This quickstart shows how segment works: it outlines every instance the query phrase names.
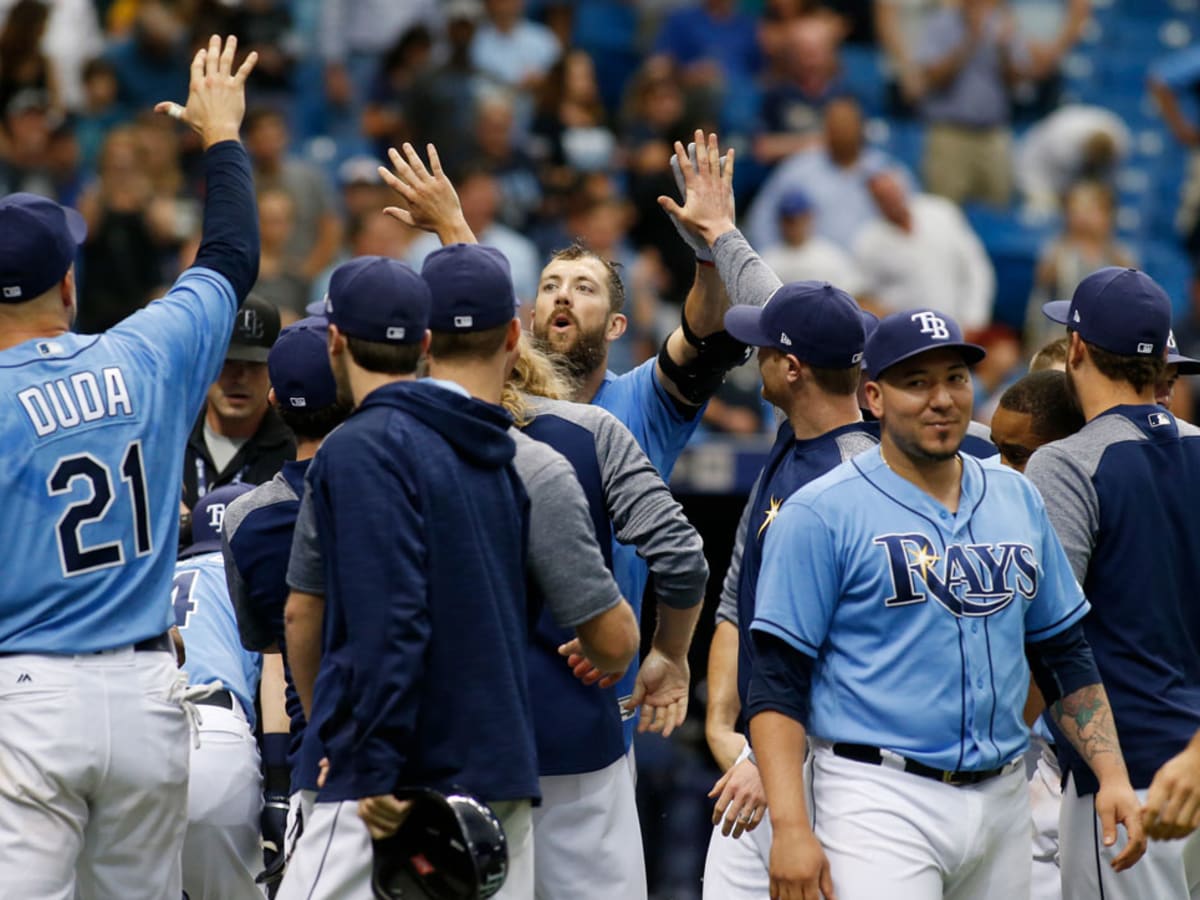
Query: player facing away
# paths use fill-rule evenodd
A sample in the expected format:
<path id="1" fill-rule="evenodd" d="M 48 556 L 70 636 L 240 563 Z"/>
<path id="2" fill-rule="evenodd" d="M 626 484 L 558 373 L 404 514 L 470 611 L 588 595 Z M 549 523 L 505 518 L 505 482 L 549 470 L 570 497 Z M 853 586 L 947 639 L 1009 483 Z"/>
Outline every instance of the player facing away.
<path id="1" fill-rule="evenodd" d="M 957 323 L 933 310 L 916 310 L 885 317 L 866 343 L 867 401 L 881 423 L 881 443 L 804 487 L 785 502 L 767 535 L 753 621 L 756 655 L 747 714 L 772 816 L 771 896 L 783 900 L 802 898 L 929 900 L 1028 896 L 1030 808 L 1022 761 L 1029 734 L 1021 717 L 1031 665 L 1056 720 L 1102 782 L 1096 801 L 1107 843 L 1115 841 L 1118 821 L 1127 827 L 1131 840 L 1113 864 L 1126 869 L 1145 851 L 1138 805 L 1126 772 L 1109 707 L 1080 624 L 1088 607 L 1036 492 L 1018 473 L 958 452 L 972 411 L 969 366 L 983 357 L 982 348 L 963 342 Z M 807 785 L 802 767 L 806 736 L 814 757 Z"/>
<path id="2" fill-rule="evenodd" d="M 1025 472 L 1041 492 L 1072 569 L 1093 607 L 1082 623 L 1108 691 L 1133 785 L 1147 804 L 1143 819 L 1151 838 L 1181 838 L 1197 827 L 1196 793 L 1200 786 L 1200 754 L 1195 737 L 1200 729 L 1200 610 L 1195 601 L 1200 565 L 1200 534 L 1188 526 L 1200 501 L 1200 429 L 1177 420 L 1155 402 L 1156 386 L 1162 381 L 1169 348 L 1171 304 L 1165 292 L 1151 277 L 1137 270 L 1108 267 L 1084 278 L 1069 301 L 1055 301 L 1044 307 L 1047 316 L 1068 326 L 1067 379 L 1087 424 L 1075 434 L 1036 451 Z M 1145 859 L 1132 871 L 1115 875 L 1106 864 L 1113 851 L 1096 840 L 1091 797 L 1098 786 L 1085 761 L 1056 735 L 1060 762 L 1069 775 L 1063 789 L 1060 839 L 1064 898 L 1184 898 L 1200 896 L 1200 839 L 1151 842 Z"/>
<path id="3" fill-rule="evenodd" d="M 254 900 L 263 894 L 254 881 L 262 865 L 259 820 L 262 806 L 260 757 L 254 733 L 263 656 L 242 649 L 221 555 L 221 533 L 228 503 L 251 489 L 250 485 L 232 484 L 208 492 L 193 511 L 192 544 L 181 551 L 170 597 L 175 622 L 184 642 L 186 658 L 182 667 L 191 685 L 216 687 L 193 700 L 198 706 L 196 741 L 192 741 L 188 787 L 188 824 L 183 847 L 183 889 L 189 900 Z"/>
<path id="4" fill-rule="evenodd" d="M 201 135 L 207 186 L 202 239 L 195 262 L 166 294 L 100 336 L 70 333 L 76 310 L 74 255 L 86 229 L 77 214 L 29 194 L 12 195 L 0 202 L 0 434 L 6 461 L 0 473 L 0 529 L 22 574 L 7 581 L 0 608 L 0 890 L 10 897 L 179 900 L 180 850 L 185 826 L 189 739 L 182 678 L 171 653 L 169 596 L 177 541 L 183 443 L 225 354 L 235 314 L 258 272 L 258 238 L 249 163 L 237 135 L 244 108 L 244 84 L 256 57 L 235 68 L 236 41 L 214 38 L 193 57 L 188 105 L 159 104 Z"/>

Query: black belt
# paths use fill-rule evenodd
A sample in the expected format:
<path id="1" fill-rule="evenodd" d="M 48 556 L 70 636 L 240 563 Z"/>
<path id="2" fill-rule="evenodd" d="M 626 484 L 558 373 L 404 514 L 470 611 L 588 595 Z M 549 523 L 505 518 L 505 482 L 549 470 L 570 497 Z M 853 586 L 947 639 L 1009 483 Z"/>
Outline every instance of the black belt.
<path id="1" fill-rule="evenodd" d="M 218 690 L 207 696 L 201 697 L 191 701 L 198 705 L 205 705 L 219 707 L 233 711 L 234 698 L 229 690 Z"/>
<path id="2" fill-rule="evenodd" d="M 153 651 L 169 652 L 174 655 L 175 649 L 169 632 L 165 632 L 159 635 L 139 641 L 133 645 L 133 649 L 138 652 Z M 0 657 L 27 655 L 21 651 L 12 652 L 0 651 Z M 107 652 L 106 650 L 92 652 L 97 654 Z M 49 655 L 47 654 L 33 654 L 37 655 Z"/>
<path id="3" fill-rule="evenodd" d="M 1008 765 L 988 770 L 966 771 L 943 770 L 934 768 L 906 757 L 900 757 L 903 761 L 903 771 L 953 786 L 974 785 L 1003 774 L 1009 769 Z M 875 765 L 882 765 L 884 757 L 879 747 L 851 743 L 834 743 L 831 751 L 838 756 L 860 762 Z"/>

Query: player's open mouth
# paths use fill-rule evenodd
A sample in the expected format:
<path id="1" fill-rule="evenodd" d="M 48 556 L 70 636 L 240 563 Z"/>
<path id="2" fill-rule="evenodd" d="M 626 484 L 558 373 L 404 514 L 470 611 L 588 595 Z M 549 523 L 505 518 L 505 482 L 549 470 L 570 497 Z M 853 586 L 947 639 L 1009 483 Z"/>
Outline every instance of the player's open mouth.
<path id="1" fill-rule="evenodd" d="M 556 315 L 552 318 L 550 323 L 552 330 L 560 333 L 565 331 L 576 324 L 572 316 L 567 313 L 561 313 Z"/>

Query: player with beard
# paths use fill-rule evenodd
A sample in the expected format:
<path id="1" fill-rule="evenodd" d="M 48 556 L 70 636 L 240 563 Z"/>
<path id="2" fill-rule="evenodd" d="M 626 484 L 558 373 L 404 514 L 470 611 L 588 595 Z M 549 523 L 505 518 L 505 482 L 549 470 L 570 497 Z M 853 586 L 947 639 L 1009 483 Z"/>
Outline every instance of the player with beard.
<path id="1" fill-rule="evenodd" d="M 723 316 L 731 303 L 706 247 L 688 240 L 698 254 L 696 276 L 684 306 L 680 324 L 665 341 L 657 357 L 620 376 L 607 369 L 608 346 L 625 332 L 624 291 L 616 266 L 577 243 L 554 254 L 541 273 L 532 321 L 535 340 L 575 376 L 574 401 L 599 405 L 615 415 L 629 429 L 658 472 L 666 479 L 698 424 L 702 409 L 730 369 L 746 360 L 748 348 L 725 333 Z M 443 245 L 477 242 L 465 221 L 453 186 L 441 168 L 436 148 L 428 144 L 428 168 L 410 143 L 399 150 L 388 151 L 395 172 L 380 167 L 381 176 L 404 200 L 405 208 L 389 207 L 384 211 L 408 225 L 437 234 Z M 653 649 L 639 669 L 635 663 L 617 689 L 626 723 L 626 744 L 632 742 L 634 708 L 647 691 L 658 696 L 677 695 L 685 711 L 690 675 L 686 655 L 669 655 Z M 720 154 L 716 136 L 697 131 L 695 167 L 681 144 L 676 143 L 676 156 L 686 177 L 685 201 L 692 195 L 693 171 L 721 174 L 703 183 L 718 191 L 733 216 L 733 150 Z M 613 570 L 622 593 L 633 604 L 638 615 L 647 580 L 647 566 L 631 547 L 613 542 Z M 639 730 L 647 730 L 655 719 L 644 708 Z M 663 197 L 663 209 L 680 208 Z"/>

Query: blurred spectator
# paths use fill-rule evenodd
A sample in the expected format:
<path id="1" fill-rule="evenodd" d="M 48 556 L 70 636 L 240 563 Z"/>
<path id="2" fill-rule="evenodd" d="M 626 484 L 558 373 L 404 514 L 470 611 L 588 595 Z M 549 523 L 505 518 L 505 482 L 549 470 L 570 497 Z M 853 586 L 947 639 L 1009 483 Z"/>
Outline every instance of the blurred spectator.
<path id="1" fill-rule="evenodd" d="M 784 27 L 781 70 L 766 87 L 762 98 L 760 130 L 754 140 L 754 156 L 757 161 L 769 165 L 820 142 L 823 109 L 841 89 L 837 51 L 841 36 L 836 23 L 822 17 L 807 16 L 794 19 Z"/>
<path id="2" fill-rule="evenodd" d="M 1179 206 L 1175 225 L 1183 235 L 1189 253 L 1194 257 L 1200 254 L 1200 125 L 1185 113 L 1179 101 L 1179 94 L 1193 98 L 1200 87 L 1200 44 L 1193 44 L 1158 61 L 1150 68 L 1149 85 L 1161 111 L 1165 122 L 1174 138 L 1188 150 L 1187 170 L 1181 186 Z"/>
<path id="3" fill-rule="evenodd" d="M 852 257 L 844 250 L 826 238 L 813 234 L 814 214 L 812 202 L 802 190 L 792 190 L 779 200 L 778 213 L 781 242 L 763 251 L 760 256 L 783 282 L 810 280 L 829 282 L 856 297 L 863 290 L 863 277 Z"/>
<path id="4" fill-rule="evenodd" d="M 378 172 L 379 161 L 372 157 L 356 156 L 345 160 L 338 168 L 338 182 L 341 189 L 342 209 L 348 222 L 379 211 L 392 204 L 394 195 L 385 186 Z"/>
<path id="5" fill-rule="evenodd" d="M 481 244 L 496 247 L 506 256 L 511 266 L 513 282 L 519 299 L 523 302 L 531 301 L 535 296 L 541 267 L 535 245 L 519 233 L 496 220 L 501 200 L 500 187 L 496 178 L 484 168 L 475 166 L 455 180 L 463 215 L 467 223 Z M 405 261 L 419 270 L 426 256 L 440 245 L 436 235 L 424 233 L 414 241 L 405 256 Z"/>
<path id="6" fill-rule="evenodd" d="M 309 302 L 321 301 L 327 292 L 331 275 L 338 265 L 352 258 L 360 256 L 383 256 L 395 259 L 405 259 L 413 242 L 421 233 L 382 213 L 379 208 L 349 218 L 346 235 L 347 245 L 327 268 L 314 279 L 309 294 Z"/>
<path id="7" fill-rule="evenodd" d="M 244 142 L 252 161 L 256 187 L 260 193 L 271 188 L 280 188 L 291 197 L 294 205 L 294 228 L 289 242 L 288 255 L 301 263 L 300 275 L 308 281 L 328 265 L 336 253 L 341 241 L 341 225 L 332 191 L 323 172 L 311 164 L 288 154 L 289 138 L 284 118 L 280 112 L 265 107 L 248 112 L 243 127 Z"/>
<path id="8" fill-rule="evenodd" d="M 119 89 L 118 99 L 129 110 L 140 111 L 152 108 L 157 101 L 174 98 L 180 100 L 187 97 L 190 66 L 188 31 L 178 4 L 169 0 L 142 0 L 137 7 L 135 23 L 129 36 L 109 47 L 105 54 L 116 70 Z"/>
<path id="9" fill-rule="evenodd" d="M 1020 339 L 1014 330 L 1004 324 L 994 323 L 981 330 L 969 333 L 969 340 L 984 347 L 987 352 L 987 356 L 971 369 L 973 394 L 973 417 L 986 425 L 990 422 L 1001 397 L 1008 388 L 1025 374 Z"/>
<path id="10" fill-rule="evenodd" d="M 155 240 L 172 259 L 164 261 L 162 283 L 173 281 L 176 274 L 174 257 L 181 245 L 200 230 L 201 208 L 199 200 L 187 187 L 181 165 L 179 132 L 170 119 L 149 110 L 139 116 L 133 129 L 143 170 L 149 182 L 152 198 L 147 209 L 147 220 L 151 226 Z"/>
<path id="11" fill-rule="evenodd" d="M 321 57 L 325 65 L 325 91 L 327 101 L 334 107 L 355 113 L 365 100 L 371 81 L 379 70 L 383 57 L 402 35 L 414 26 L 423 25 L 435 31 L 441 23 L 440 0 L 321 0 L 318 44 Z"/>
<path id="12" fill-rule="evenodd" d="M 758 43 L 757 24 L 751 16 L 739 11 L 737 0 L 698 0 L 683 6 L 666 17 L 659 29 L 653 48 L 653 53 L 668 56 L 679 69 L 682 87 L 703 97 L 705 111 L 710 119 L 719 111 L 722 130 L 740 131 L 750 124 L 758 91 L 754 83 L 763 65 L 763 57 Z"/>
<path id="13" fill-rule="evenodd" d="M 940 0 L 874 0 L 875 25 L 879 44 L 885 55 L 892 98 L 893 112 L 900 115 L 911 114 L 925 91 L 925 78 L 921 66 L 915 58 L 913 49 L 918 46 L 928 20 L 936 14 L 940 7 Z"/>
<path id="14" fill-rule="evenodd" d="M 49 7 L 40 0 L 18 0 L 8 13 L 0 32 L 0 108 L 6 108 L 16 94 L 23 91 L 35 91 L 44 95 L 50 108 L 60 108 L 56 77 L 47 57 L 41 48 L 48 21 Z"/>
<path id="15" fill-rule="evenodd" d="M 912 183 L 910 175 L 884 151 L 865 146 L 862 111 L 857 102 L 850 97 L 838 97 L 826 106 L 824 121 L 824 145 L 795 155 L 782 162 L 762 186 L 745 220 L 745 232 L 750 243 L 762 252 L 780 242 L 778 214 L 779 204 L 784 195 L 796 189 L 803 190 L 813 205 L 814 231 L 846 250 L 852 249 L 855 236 L 862 227 L 877 217 L 877 210 L 866 184 L 867 173 L 889 169 L 900 172 L 906 183 Z"/>
<path id="16" fill-rule="evenodd" d="M 63 118 L 51 131 L 46 149 L 45 170 L 53 185 L 52 197 L 62 205 L 73 207 L 77 205 L 86 182 L 91 179 L 92 173 L 81 166 L 81 153 L 73 122 L 70 118 Z"/>
<path id="17" fill-rule="evenodd" d="M 411 105 L 413 91 L 422 74 L 432 64 L 433 36 L 427 27 L 419 25 L 407 30 L 384 55 L 379 70 L 373 77 L 362 119 L 362 132 L 373 140 L 377 155 L 385 159 L 388 147 L 400 147 L 405 141 L 416 141 L 417 131 L 406 111 Z"/>
<path id="18" fill-rule="evenodd" d="M 532 128 L 531 153 L 541 166 L 541 181 L 548 190 L 558 193 L 566 190 L 578 172 L 607 171 L 614 162 L 616 138 L 608 126 L 607 114 L 601 100 L 592 59 L 584 50 L 570 50 L 550 69 L 537 98 L 535 117 Z"/>
<path id="19" fill-rule="evenodd" d="M 480 23 L 471 48 L 472 61 L 481 71 L 490 75 L 502 83 L 531 95 L 538 90 L 548 71 L 561 54 L 563 49 L 554 33 L 544 25 L 530 20 L 525 16 L 525 0 L 485 0 L 486 18 Z"/>
<path id="20" fill-rule="evenodd" d="M 282 322 L 285 326 L 305 316 L 304 308 L 308 300 L 308 283 L 297 274 L 299 268 L 298 261 L 288 255 L 288 247 L 293 227 L 294 205 L 289 194 L 277 187 L 258 192 L 257 200 L 261 243 L 261 253 L 258 278 L 253 289 L 254 294 L 268 302 L 276 309 Z"/>
<path id="21" fill-rule="evenodd" d="M 1067 354 L 1069 346 L 1069 337 L 1065 335 L 1055 338 L 1037 350 L 1030 360 L 1029 369 L 1030 373 L 1047 370 L 1065 371 Z"/>
<path id="22" fill-rule="evenodd" d="M 1028 66 L 1028 50 L 1017 38 L 1012 11 L 1002 7 L 1000 0 L 963 0 L 960 6 L 945 8 L 927 22 L 918 54 L 926 89 L 921 110 L 928 125 L 922 176 L 927 190 L 959 203 L 978 199 L 1002 207 L 1010 202 L 1012 175 L 1009 89 L 1021 76 L 1021 66 Z"/>
<path id="23" fill-rule="evenodd" d="M 1136 260 L 1129 248 L 1114 238 L 1114 202 L 1111 190 L 1103 185 L 1090 182 L 1078 182 L 1066 194 L 1063 232 L 1043 249 L 1036 269 L 1034 287 L 1026 311 L 1024 330 L 1025 346 L 1030 353 L 1061 333 L 1061 326 L 1042 315 L 1042 305 L 1049 300 L 1069 299 L 1080 281 L 1092 272 L 1107 266 L 1136 266 Z"/>
<path id="24" fill-rule="evenodd" d="M 98 178 L 81 197 L 80 210 L 88 224 L 88 235 L 82 251 L 82 274 L 76 330 L 83 333 L 98 333 L 112 326 L 143 306 L 151 299 L 161 282 L 160 257 L 161 248 L 156 241 L 147 214 L 153 197 L 150 180 L 146 173 L 136 133 L 132 126 L 111 131 L 101 150 Z"/>
<path id="25" fill-rule="evenodd" d="M 47 167 L 47 152 L 52 131 L 56 123 L 61 121 L 61 117 L 51 112 L 46 94 L 34 89 L 26 89 L 12 96 L 5 109 L 3 141 L 0 156 L 0 192 L 24 191 L 50 196 L 56 196 L 55 186 Z"/>
<path id="26" fill-rule="evenodd" d="M 104 47 L 104 39 L 98 20 L 95 0 L 42 0 L 48 11 L 48 18 L 39 45 L 28 45 L 28 50 L 39 49 L 49 63 L 51 80 L 54 86 L 54 102 L 57 107 L 76 111 L 82 102 L 81 73 L 86 61 L 101 53 Z M 0 0 L 0 20 L 10 15 L 22 0 Z M 19 55 L 27 51 L 21 48 Z"/>
<path id="27" fill-rule="evenodd" d="M 523 231 L 541 204 L 542 196 L 541 186 L 533 160 L 523 148 L 524 141 L 517 141 L 514 104 L 508 91 L 490 90 L 482 93 L 477 106 L 474 132 L 475 158 L 478 164 L 488 169 L 497 180 L 502 198 L 498 217 L 511 228 Z"/>
<path id="28" fill-rule="evenodd" d="M 238 37 L 240 55 L 256 51 L 259 55 L 253 77 L 246 84 L 248 100 L 252 105 L 287 102 L 293 86 L 292 81 L 296 60 L 301 50 L 299 38 L 293 27 L 293 18 L 288 0 L 241 0 L 228 13 L 228 32 Z"/>
<path id="29" fill-rule="evenodd" d="M 495 79 L 481 71 L 472 60 L 471 49 L 478 23 L 483 17 L 482 0 L 447 0 L 444 7 L 446 21 L 446 52 L 444 61 L 420 72 L 410 91 L 408 124 L 416 136 L 415 145 L 422 148 L 429 142 L 437 146 L 444 166 L 456 168 L 469 161 L 471 148 L 462 138 L 473 130 L 476 105 L 481 94 L 486 87 L 499 84 Z"/>
<path id="30" fill-rule="evenodd" d="M 1029 208 L 1037 212 L 1058 212 L 1070 185 L 1081 179 L 1109 183 L 1113 181 L 1118 165 L 1129 151 L 1131 138 L 1128 128 L 1118 115 L 1102 107 L 1072 104 L 1060 108 L 1030 128 L 1020 140 L 1015 153 L 1015 171 L 1017 184 Z"/>
<path id="31" fill-rule="evenodd" d="M 83 70 L 83 102 L 75 121 L 75 132 L 79 142 L 81 165 L 87 172 L 94 169 L 105 134 L 126 118 L 125 110 L 118 104 L 118 84 L 116 71 L 111 62 L 103 58 L 96 58 L 88 61 Z"/>
<path id="32" fill-rule="evenodd" d="M 855 240 L 854 255 L 865 276 L 864 292 L 879 315 L 928 306 L 952 316 L 965 330 L 981 329 L 991 322 L 996 277 L 986 251 L 957 205 L 937 195 L 919 193 L 909 197 L 901 180 L 894 173 L 884 172 L 871 177 L 868 185 L 881 217 L 865 226 Z"/>

